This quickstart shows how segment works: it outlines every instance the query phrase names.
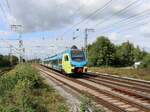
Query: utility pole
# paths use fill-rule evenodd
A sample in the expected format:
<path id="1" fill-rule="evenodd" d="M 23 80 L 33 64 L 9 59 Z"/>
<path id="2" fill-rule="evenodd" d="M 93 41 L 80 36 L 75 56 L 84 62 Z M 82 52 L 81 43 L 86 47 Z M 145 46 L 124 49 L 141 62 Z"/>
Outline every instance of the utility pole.
<path id="1" fill-rule="evenodd" d="M 22 63 L 22 59 L 23 45 L 23 41 L 21 40 L 22 26 L 23 25 L 18 25 L 14 24 L 9 26 L 11 27 L 11 30 L 18 32 L 19 32 L 19 63 Z"/>
<path id="2" fill-rule="evenodd" d="M 86 28 L 85 31 L 85 35 L 84 46 L 86 59 L 88 59 L 88 47 L 87 49 L 88 45 L 88 32 L 94 32 L 95 30 L 94 29 L 90 29 Z"/>
<path id="3" fill-rule="evenodd" d="M 23 56 L 22 56 L 25 61 L 25 48 L 23 48 Z"/>
<path id="4" fill-rule="evenodd" d="M 11 62 L 13 61 L 12 58 L 12 45 L 9 46 L 10 50 L 9 56 L 11 67 L 13 63 Z"/>
<path id="5" fill-rule="evenodd" d="M 19 42 L 19 59 L 21 64 L 23 61 L 23 47 L 22 49 L 23 45 L 23 42 L 20 37 Z"/>

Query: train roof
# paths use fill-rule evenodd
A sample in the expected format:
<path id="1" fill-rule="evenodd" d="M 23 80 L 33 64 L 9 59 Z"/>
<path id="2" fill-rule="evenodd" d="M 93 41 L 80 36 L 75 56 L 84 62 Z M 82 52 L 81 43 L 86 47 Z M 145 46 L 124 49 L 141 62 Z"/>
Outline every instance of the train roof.
<path id="1" fill-rule="evenodd" d="M 57 54 L 57 55 L 52 56 L 44 59 L 45 61 L 52 60 L 61 59 L 62 57 L 62 55 L 61 54 Z"/>
<path id="2" fill-rule="evenodd" d="M 62 53 L 58 53 L 58 54 L 52 56 L 45 59 L 44 58 L 45 62 L 47 60 L 53 60 L 62 59 L 62 55 L 65 53 L 70 53 L 72 49 L 73 51 L 73 49 L 80 50 L 75 46 L 71 46 L 73 47 L 69 48 L 63 52 Z"/>

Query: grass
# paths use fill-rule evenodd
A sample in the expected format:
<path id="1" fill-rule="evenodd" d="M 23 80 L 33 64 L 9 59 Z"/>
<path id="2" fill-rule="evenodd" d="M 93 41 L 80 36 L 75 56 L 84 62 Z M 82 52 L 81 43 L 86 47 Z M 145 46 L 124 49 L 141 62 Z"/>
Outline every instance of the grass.
<path id="1" fill-rule="evenodd" d="M 86 93 L 85 93 L 83 97 L 81 98 L 80 111 L 81 112 L 90 112 L 88 111 L 95 112 L 107 112 L 103 109 L 105 108 L 99 107 L 98 107 L 94 104 L 93 99 L 94 101 L 94 97 L 90 97 L 92 96 L 90 95 Z"/>
<path id="2" fill-rule="evenodd" d="M 39 74 L 38 71 L 33 68 L 32 67 L 31 65 L 27 64 L 23 64 L 15 67 L 16 68 L 12 70 L 6 74 L 5 74 L 0 77 L 0 112 L 68 112 L 68 108 L 65 102 L 64 98 L 62 98 L 56 90 L 52 87 L 44 83 Z"/>
<path id="3" fill-rule="evenodd" d="M 105 73 L 115 75 L 127 77 L 139 79 L 146 80 L 150 81 L 150 69 L 146 68 L 148 69 L 131 69 L 119 68 L 105 67 L 90 67 L 89 70 L 93 72 Z"/>

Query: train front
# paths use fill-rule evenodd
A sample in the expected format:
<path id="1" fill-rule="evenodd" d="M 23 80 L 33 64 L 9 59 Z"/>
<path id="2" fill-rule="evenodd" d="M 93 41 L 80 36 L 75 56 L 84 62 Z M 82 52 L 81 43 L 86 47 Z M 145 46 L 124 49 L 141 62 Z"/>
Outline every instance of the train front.
<path id="1" fill-rule="evenodd" d="M 83 73 L 87 72 L 87 60 L 85 54 L 86 53 L 82 50 L 76 49 L 72 49 L 71 52 L 71 63 L 72 69 L 70 70 L 74 73 Z"/>

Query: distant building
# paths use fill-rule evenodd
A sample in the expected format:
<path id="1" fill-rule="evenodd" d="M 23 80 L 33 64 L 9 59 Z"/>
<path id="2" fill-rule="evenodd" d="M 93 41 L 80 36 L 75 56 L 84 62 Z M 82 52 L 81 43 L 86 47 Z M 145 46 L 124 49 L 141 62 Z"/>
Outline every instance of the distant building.
<path id="1" fill-rule="evenodd" d="M 134 64 L 134 68 L 138 68 L 141 64 L 141 62 L 135 62 Z"/>

